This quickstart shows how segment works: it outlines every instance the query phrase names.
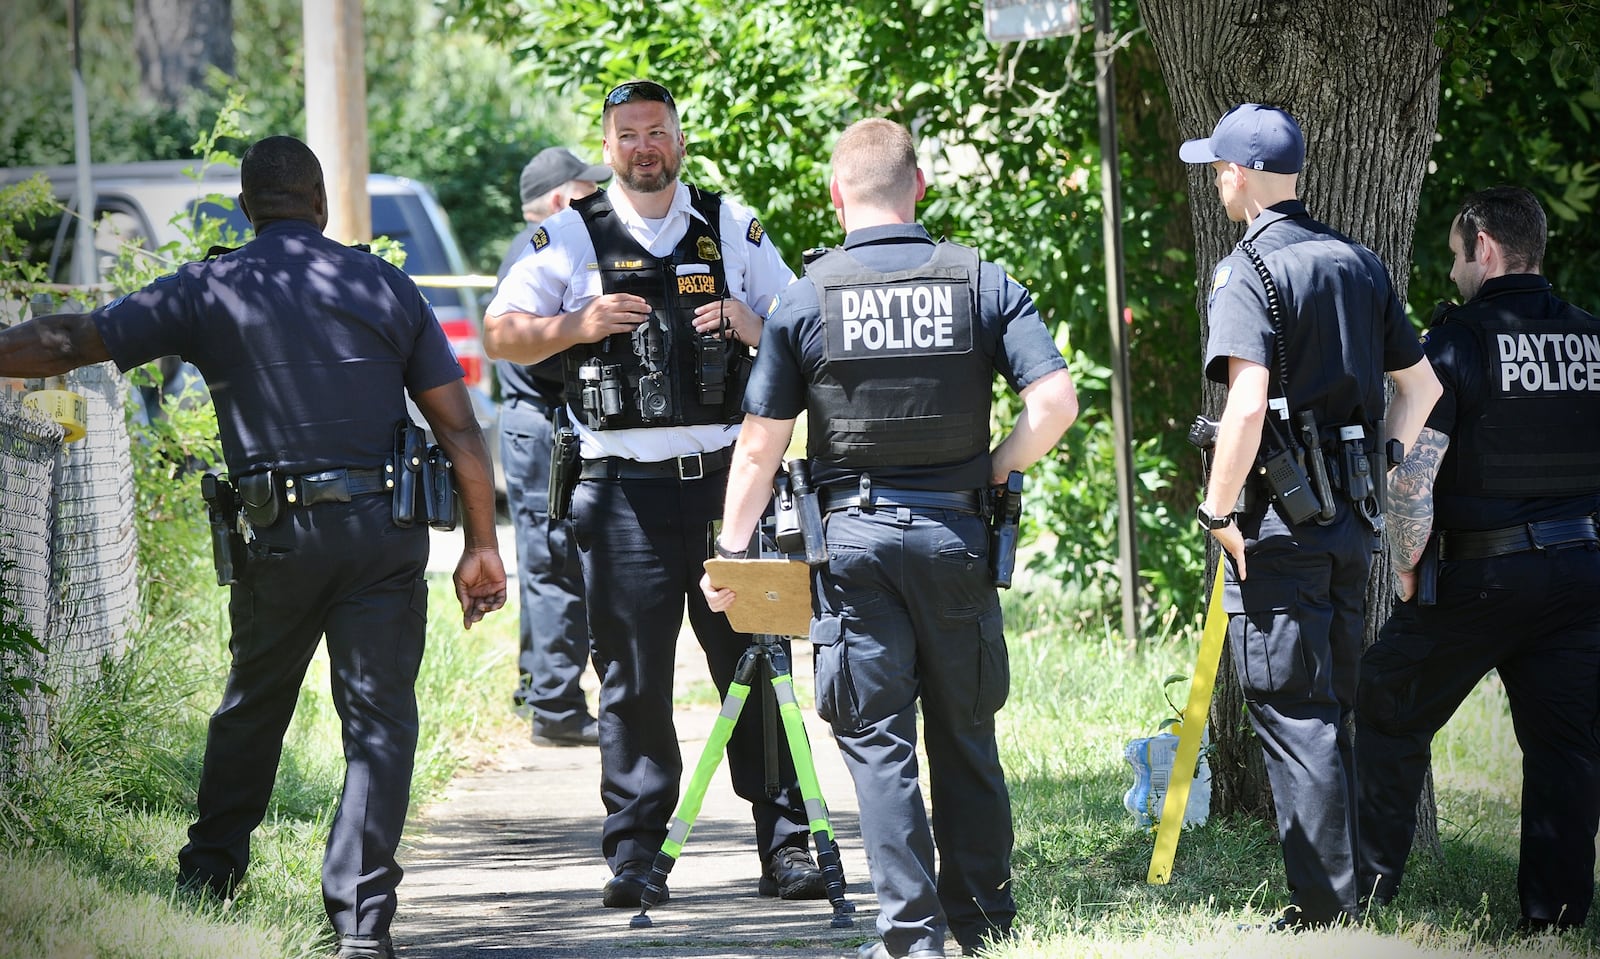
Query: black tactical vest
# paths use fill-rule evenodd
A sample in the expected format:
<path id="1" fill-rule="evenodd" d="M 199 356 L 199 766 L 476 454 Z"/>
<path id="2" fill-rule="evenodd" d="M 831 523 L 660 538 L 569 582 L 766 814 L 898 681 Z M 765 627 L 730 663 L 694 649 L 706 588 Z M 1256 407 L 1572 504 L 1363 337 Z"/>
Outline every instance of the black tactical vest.
<path id="1" fill-rule="evenodd" d="M 721 202 L 719 195 L 690 187 L 692 204 L 705 221 L 691 217 L 688 231 L 668 258 L 652 257 L 628 232 L 603 191 L 573 202 L 593 241 L 604 293 L 631 293 L 646 298 L 652 308 L 649 318 L 631 333 L 614 334 L 596 343 L 576 345 L 563 353 L 564 384 L 569 402 L 592 430 L 736 423 L 742 417 L 742 398 L 751 363 L 749 351 L 739 340 L 716 333 L 701 335 L 692 327 L 695 307 L 727 297 L 727 284 L 718 235 Z"/>
<path id="2" fill-rule="evenodd" d="M 974 476 L 949 476 L 951 490 L 986 486 L 993 373 L 992 359 L 979 347 L 979 255 L 968 247 L 940 241 L 929 261 L 913 269 L 884 273 L 868 269 L 845 250 L 832 250 L 807 265 L 805 273 L 816 285 L 826 337 L 823 361 L 812 380 L 807 455 L 816 462 L 858 472 L 884 467 L 968 465 Z"/>
<path id="3" fill-rule="evenodd" d="M 1554 308 L 1545 316 L 1530 317 L 1514 314 L 1500 293 L 1446 312 L 1441 322 L 1466 322 L 1478 339 L 1484 379 L 1483 398 L 1475 409 L 1458 409 L 1458 427 L 1450 442 L 1436 488 L 1440 494 L 1512 497 L 1566 496 L 1600 491 L 1600 323 L 1584 312 L 1549 295 L 1544 300 Z M 1524 304 L 1533 297 L 1509 294 Z"/>

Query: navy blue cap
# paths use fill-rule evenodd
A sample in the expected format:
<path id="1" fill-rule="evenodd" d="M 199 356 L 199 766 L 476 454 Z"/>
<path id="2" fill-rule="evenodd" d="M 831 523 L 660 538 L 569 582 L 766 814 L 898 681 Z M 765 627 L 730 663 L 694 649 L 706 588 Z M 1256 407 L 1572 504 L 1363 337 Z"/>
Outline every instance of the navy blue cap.
<path id="1" fill-rule="evenodd" d="M 1304 138 L 1298 123 L 1286 112 L 1276 107 L 1247 102 L 1234 107 L 1218 121 L 1210 137 L 1185 141 L 1180 149 L 1180 158 L 1187 163 L 1207 164 L 1222 160 L 1250 169 L 1283 174 L 1301 172 L 1305 156 Z"/>

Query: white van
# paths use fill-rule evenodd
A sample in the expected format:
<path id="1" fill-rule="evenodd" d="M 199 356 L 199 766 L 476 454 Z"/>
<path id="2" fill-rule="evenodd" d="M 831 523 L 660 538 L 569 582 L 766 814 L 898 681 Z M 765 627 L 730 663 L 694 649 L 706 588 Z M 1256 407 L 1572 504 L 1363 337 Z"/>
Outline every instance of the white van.
<path id="1" fill-rule="evenodd" d="M 100 275 L 117 259 L 117 250 L 128 243 L 154 252 L 167 243 L 184 240 L 183 231 L 203 216 L 222 219 L 242 243 L 252 235 L 249 223 L 233 201 L 240 189 L 238 168 L 215 164 L 202 168 L 198 179 L 189 172 L 201 168 L 199 159 L 91 165 L 95 245 Z M 373 235 L 390 237 L 405 250 L 404 271 L 415 276 L 460 277 L 468 273 L 446 214 L 423 183 L 405 178 L 372 173 L 368 178 Z M 501 486 L 497 444 L 498 410 L 494 399 L 493 368 L 485 354 L 481 338 L 482 296 L 480 291 L 466 285 L 422 287 L 465 373 L 469 394 L 496 461 L 497 486 Z M 75 212 L 91 207 L 78 198 L 75 166 L 55 166 L 0 169 L 0 189 L 42 174 L 67 211 L 19 227 L 29 261 L 46 265 L 51 282 L 71 283 L 76 247 Z M 231 202 L 223 206 L 208 198 L 219 193 Z"/>

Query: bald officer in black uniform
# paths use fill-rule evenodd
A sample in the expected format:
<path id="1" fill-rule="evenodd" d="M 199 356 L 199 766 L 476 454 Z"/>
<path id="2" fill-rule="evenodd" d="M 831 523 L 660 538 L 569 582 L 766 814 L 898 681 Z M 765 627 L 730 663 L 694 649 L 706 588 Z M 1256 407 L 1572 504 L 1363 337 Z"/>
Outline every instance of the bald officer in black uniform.
<path id="1" fill-rule="evenodd" d="M 466 540 L 453 580 L 467 627 L 505 603 L 505 575 L 497 549 L 489 454 L 446 340 L 424 297 L 402 272 L 380 259 L 323 237 L 328 205 L 318 158 L 294 137 L 259 140 L 242 158 L 240 203 L 257 235 L 241 249 L 190 265 L 89 314 L 52 314 L 0 333 L 0 376 L 44 377 L 110 358 L 123 370 L 174 353 L 201 369 L 215 403 L 224 458 L 234 481 L 270 471 L 278 513 L 275 523 L 256 522 L 230 602 L 232 664 L 221 704 L 211 720 L 198 797 L 199 816 L 179 857 L 179 882 L 228 898 L 246 874 L 250 834 L 265 815 L 282 746 L 309 660 L 326 635 L 335 706 L 341 719 L 347 770 L 339 807 L 331 822 L 323 870 L 324 905 L 340 940 L 339 959 L 384 959 L 392 955 L 388 932 L 402 871 L 394 859 L 406 813 L 418 724 L 414 685 L 424 648 L 428 526 L 397 527 L 385 467 L 409 391 L 455 465 Z"/>
<path id="2" fill-rule="evenodd" d="M 1206 375 L 1228 387 L 1209 483 L 1198 517 L 1227 553 L 1224 596 L 1229 646 L 1253 725 L 1261 740 L 1274 799 L 1292 904 L 1272 926 L 1295 929 L 1344 921 L 1356 916 L 1354 757 L 1345 723 L 1352 708 L 1364 630 L 1366 584 L 1379 523 L 1375 491 L 1359 477 L 1384 475 L 1385 437 L 1410 446 L 1440 390 L 1383 265 L 1372 252 L 1311 218 L 1295 193 L 1305 154 L 1302 132 L 1292 116 L 1274 107 L 1244 103 L 1223 116 L 1209 138 L 1186 141 L 1181 159 L 1213 167 L 1217 192 L 1230 220 L 1247 222 L 1244 240 L 1215 268 L 1210 299 Z M 1335 477 L 1306 517 L 1291 495 L 1275 501 L 1255 467 L 1298 452 L 1306 458 L 1324 457 Z M 1392 372 L 1397 394 L 1385 417 L 1384 371 Z M 1317 434 L 1305 438 L 1299 428 L 1309 411 Z"/>
<path id="3" fill-rule="evenodd" d="M 1396 895 L 1415 830 L 1415 811 L 1434 736 L 1487 671 L 1497 670 L 1507 690 L 1516 735 L 1524 754 L 1519 894 L 1525 928 L 1583 926 L 1593 897 L 1596 831 L 1600 821 L 1600 549 L 1595 522 L 1600 503 L 1600 321 L 1556 297 L 1540 272 L 1546 243 L 1546 217 L 1533 193 L 1503 186 L 1470 195 L 1449 229 L 1452 275 L 1465 302 L 1437 313 L 1424 347 L 1445 388 L 1413 453 L 1392 477 L 1389 526 L 1400 601 L 1362 661 L 1357 713 L 1361 891 L 1380 904 Z M 1427 576 L 1419 594 L 1419 562 Z"/>
<path id="4" fill-rule="evenodd" d="M 808 463 L 825 511 L 829 564 L 819 572 L 812 628 L 819 715 L 831 724 L 857 788 L 863 837 L 880 909 L 877 940 L 861 946 L 862 959 L 943 956 L 947 930 L 969 956 L 984 942 L 1008 937 L 1016 908 L 1010 885 L 1012 819 L 995 738 L 995 715 L 1008 696 L 1009 672 L 998 596 L 990 570 L 988 528 L 979 514 L 980 492 L 1047 454 L 1077 415 L 1077 397 L 1063 358 L 1024 288 L 968 247 L 933 240 L 914 217 L 925 187 L 908 130 L 886 119 L 868 119 L 846 129 L 833 152 L 832 198 L 846 233 L 844 249 L 827 252 L 781 298 L 764 329 L 745 405 L 748 414 L 734 453 L 718 553 L 736 553 L 747 544 L 771 494 L 773 477 L 800 411 L 808 412 Z M 989 423 L 993 376 L 998 372 L 1019 392 L 1024 406 L 1011 433 L 991 451 Z M 934 813 L 931 830 L 917 774 L 917 700 L 921 701 Z M 712 609 L 727 609 L 735 596 L 701 581 Z"/>

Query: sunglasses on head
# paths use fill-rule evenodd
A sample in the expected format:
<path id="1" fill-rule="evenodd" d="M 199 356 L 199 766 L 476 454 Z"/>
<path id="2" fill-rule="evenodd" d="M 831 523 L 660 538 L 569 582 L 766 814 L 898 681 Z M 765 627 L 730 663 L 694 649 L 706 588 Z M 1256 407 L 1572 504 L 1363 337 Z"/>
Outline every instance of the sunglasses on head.
<path id="1" fill-rule="evenodd" d="M 661 102 L 675 109 L 675 101 L 671 94 L 663 85 L 650 81 L 637 80 L 623 83 L 612 89 L 605 97 L 604 104 L 606 109 L 637 101 Z"/>

